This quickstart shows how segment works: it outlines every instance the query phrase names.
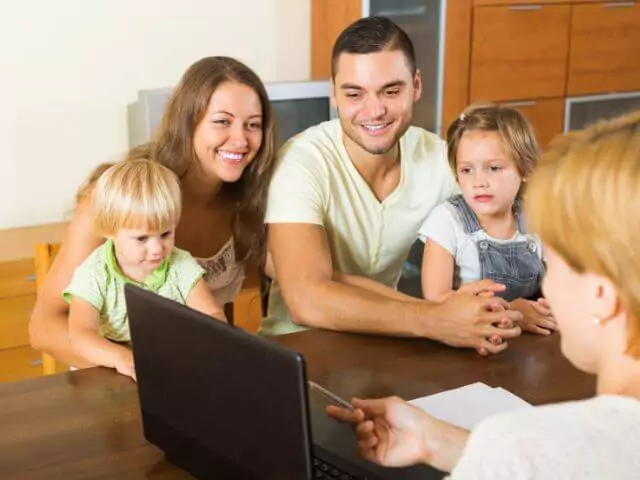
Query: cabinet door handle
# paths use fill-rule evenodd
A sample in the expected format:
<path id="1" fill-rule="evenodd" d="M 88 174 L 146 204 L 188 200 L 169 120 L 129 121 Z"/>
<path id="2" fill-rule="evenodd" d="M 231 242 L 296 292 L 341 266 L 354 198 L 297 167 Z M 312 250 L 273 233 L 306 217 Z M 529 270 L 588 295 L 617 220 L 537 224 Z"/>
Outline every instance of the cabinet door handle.
<path id="1" fill-rule="evenodd" d="M 542 9 L 542 5 L 518 5 L 514 6 L 508 6 L 509 10 L 516 11 L 535 11 L 540 10 Z"/>
<path id="2" fill-rule="evenodd" d="M 636 2 L 632 1 L 627 1 L 629 2 L 623 2 L 605 3 L 602 5 L 606 8 L 629 8 L 634 6 Z"/>
<path id="3" fill-rule="evenodd" d="M 533 101 L 513 101 L 515 102 L 510 102 L 502 103 L 501 105 L 505 107 L 513 108 L 522 107 L 535 106 L 537 102 Z"/>

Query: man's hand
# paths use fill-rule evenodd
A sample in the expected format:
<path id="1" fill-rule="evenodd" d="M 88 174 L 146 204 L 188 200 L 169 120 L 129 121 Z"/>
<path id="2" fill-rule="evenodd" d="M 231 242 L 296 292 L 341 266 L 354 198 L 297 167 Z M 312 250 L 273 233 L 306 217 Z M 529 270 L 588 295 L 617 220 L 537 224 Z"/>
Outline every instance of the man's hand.
<path id="1" fill-rule="evenodd" d="M 451 346 L 475 348 L 482 356 L 491 353 L 499 353 L 507 348 L 506 339 L 518 337 L 522 332 L 518 325 L 522 319 L 522 313 L 512 310 L 507 302 L 499 298 L 488 298 L 477 294 L 477 288 L 470 291 L 458 291 L 447 297 L 437 308 L 437 315 L 440 320 L 437 330 L 436 339 Z"/>

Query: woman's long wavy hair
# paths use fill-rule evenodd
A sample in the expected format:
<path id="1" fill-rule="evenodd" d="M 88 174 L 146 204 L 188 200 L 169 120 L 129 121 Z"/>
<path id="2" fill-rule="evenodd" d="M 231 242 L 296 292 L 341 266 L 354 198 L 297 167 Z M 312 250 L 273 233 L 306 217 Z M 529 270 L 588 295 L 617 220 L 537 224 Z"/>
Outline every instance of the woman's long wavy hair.
<path id="1" fill-rule="evenodd" d="M 179 178 L 183 178 L 195 160 L 193 140 L 196 128 L 205 115 L 211 98 L 218 86 L 227 81 L 237 82 L 248 86 L 254 90 L 260 99 L 262 110 L 262 143 L 254 159 L 247 167 L 237 182 L 223 184 L 222 191 L 237 207 L 233 230 L 234 241 L 239 258 L 246 260 L 250 255 L 262 262 L 264 258 L 264 219 L 267 193 L 275 163 L 274 124 L 272 111 L 264 85 L 255 72 L 241 62 L 229 57 L 217 56 L 202 58 L 187 69 L 168 102 L 160 126 L 151 142 L 133 148 L 127 153 L 125 160 L 145 158 L 159 163 L 171 169 Z M 78 194 L 79 202 L 90 190 L 97 179 L 109 165 L 102 165 L 96 168 Z"/>

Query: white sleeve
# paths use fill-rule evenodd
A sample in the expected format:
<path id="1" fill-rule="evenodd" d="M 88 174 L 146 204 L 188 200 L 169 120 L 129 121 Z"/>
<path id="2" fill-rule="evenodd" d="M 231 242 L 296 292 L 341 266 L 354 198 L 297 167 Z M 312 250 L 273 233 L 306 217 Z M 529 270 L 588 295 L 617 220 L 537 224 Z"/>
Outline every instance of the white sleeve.
<path id="1" fill-rule="evenodd" d="M 517 433 L 517 427 L 511 428 L 505 428 L 504 422 L 495 422 L 493 418 L 483 422 L 474 429 L 470 436 L 462 455 L 447 479 L 454 480 L 519 480 L 539 478 L 535 476 L 536 468 L 532 462 L 533 458 L 528 455 L 521 438 Z"/>
<path id="2" fill-rule="evenodd" d="M 455 257 L 459 246 L 456 231 L 459 228 L 457 219 L 455 214 L 446 202 L 434 208 L 425 221 L 419 231 L 419 237 L 421 241 L 425 242 L 429 239 L 434 241 L 444 248 Z"/>
<path id="3" fill-rule="evenodd" d="M 324 225 L 324 213 L 326 206 L 328 183 L 326 168 L 322 157 L 315 153 L 310 147 L 293 145 L 285 146 L 270 185 L 268 199 L 265 223 L 306 223 Z"/>

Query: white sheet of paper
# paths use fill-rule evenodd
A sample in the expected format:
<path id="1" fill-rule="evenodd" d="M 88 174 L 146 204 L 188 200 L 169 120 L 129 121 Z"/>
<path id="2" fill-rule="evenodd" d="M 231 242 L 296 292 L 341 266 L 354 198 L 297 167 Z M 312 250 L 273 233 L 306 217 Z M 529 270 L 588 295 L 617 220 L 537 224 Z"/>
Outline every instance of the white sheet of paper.
<path id="1" fill-rule="evenodd" d="M 411 400 L 410 403 L 439 419 L 470 430 L 474 428 L 480 421 L 495 414 L 521 408 L 531 408 L 530 404 L 508 391 L 500 387 L 494 388 L 479 382 L 455 389 L 446 391 L 440 393 Z"/>

